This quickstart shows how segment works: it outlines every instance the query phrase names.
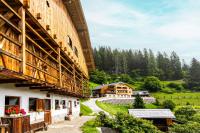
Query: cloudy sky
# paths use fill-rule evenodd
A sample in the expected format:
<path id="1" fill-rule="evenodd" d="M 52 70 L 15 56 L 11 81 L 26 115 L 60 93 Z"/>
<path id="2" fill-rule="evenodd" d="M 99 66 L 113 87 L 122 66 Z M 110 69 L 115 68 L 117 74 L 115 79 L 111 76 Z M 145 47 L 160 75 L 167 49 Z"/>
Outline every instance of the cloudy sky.
<path id="1" fill-rule="evenodd" d="M 168 54 L 172 51 L 176 51 L 180 56 L 188 62 L 194 57 L 200 59 L 200 0 L 81 0 L 83 8 L 88 25 L 91 39 L 93 47 L 97 47 L 101 45 L 111 46 L 113 48 L 127 49 L 131 48 L 134 49 L 138 49 L 149 48 L 156 52 L 159 51 L 166 51 Z"/>

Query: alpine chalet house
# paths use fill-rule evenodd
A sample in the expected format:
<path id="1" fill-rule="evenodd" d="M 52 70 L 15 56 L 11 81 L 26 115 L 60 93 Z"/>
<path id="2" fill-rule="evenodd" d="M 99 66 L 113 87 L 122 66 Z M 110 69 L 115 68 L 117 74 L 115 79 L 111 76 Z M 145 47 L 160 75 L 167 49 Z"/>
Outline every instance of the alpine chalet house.
<path id="1" fill-rule="evenodd" d="M 131 86 L 129 84 L 121 82 L 116 82 L 118 83 L 114 83 L 102 85 L 98 86 L 92 90 L 92 93 L 93 97 L 102 97 L 117 98 L 131 98 L 132 94 L 132 90 L 133 90 Z"/>
<path id="2" fill-rule="evenodd" d="M 0 118 L 1 116 L 0 127 L 4 130 L 2 124 L 13 133 L 29 132 L 31 130 L 36 130 L 48 124 L 70 118 L 69 116 L 75 117 L 79 115 L 80 109 L 79 98 L 90 97 L 88 82 L 89 76 L 87 72 L 95 68 L 94 63 L 88 29 L 86 23 L 81 5 L 80 0 L 0 0 Z"/>

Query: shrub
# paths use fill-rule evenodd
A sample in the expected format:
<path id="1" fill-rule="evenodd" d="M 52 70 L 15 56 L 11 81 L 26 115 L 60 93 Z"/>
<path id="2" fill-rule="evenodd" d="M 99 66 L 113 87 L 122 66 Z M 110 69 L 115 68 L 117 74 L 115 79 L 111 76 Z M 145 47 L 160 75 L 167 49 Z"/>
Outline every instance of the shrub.
<path id="1" fill-rule="evenodd" d="M 134 108 L 139 109 L 145 108 L 145 105 L 143 100 L 139 94 L 137 95 L 136 96 L 134 102 L 134 106 L 133 104 Z"/>
<path id="2" fill-rule="evenodd" d="M 163 107 L 164 108 L 173 110 L 175 107 L 176 106 L 174 102 L 170 100 L 165 100 L 162 105 Z"/>
<path id="3" fill-rule="evenodd" d="M 106 115 L 102 110 L 101 113 L 100 111 L 95 120 L 97 125 L 103 127 L 108 127 L 112 128 L 113 126 L 113 120 Z"/>
<path id="4" fill-rule="evenodd" d="M 103 84 L 107 83 L 109 78 L 108 74 L 107 74 L 103 71 L 95 70 L 91 72 L 90 75 L 90 81 L 95 82 L 93 83 Z"/>
<path id="5" fill-rule="evenodd" d="M 161 92 L 169 94 L 172 94 L 176 92 L 176 90 L 171 88 L 163 88 L 161 91 Z"/>
<path id="6" fill-rule="evenodd" d="M 197 113 L 194 108 L 193 108 L 190 106 L 184 106 L 186 107 L 182 107 L 175 111 L 175 113 L 176 119 L 184 123 L 189 122 L 187 121 L 193 120 L 193 116 Z"/>
<path id="7" fill-rule="evenodd" d="M 127 74 L 121 74 L 120 77 L 120 81 L 127 83 L 132 84 L 133 82 L 132 78 Z"/>
<path id="8" fill-rule="evenodd" d="M 85 133 L 99 133 L 99 132 L 96 127 L 99 125 L 96 125 L 95 121 L 96 120 L 92 119 L 83 124 L 83 126 L 81 128 L 82 132 Z"/>
<path id="9" fill-rule="evenodd" d="M 194 114 L 192 120 L 196 122 L 200 123 L 200 113 L 196 113 L 198 114 Z"/>
<path id="10" fill-rule="evenodd" d="M 155 103 L 152 103 L 157 106 L 158 106 L 162 105 L 161 104 L 157 98 L 156 99 Z"/>
<path id="11" fill-rule="evenodd" d="M 149 121 L 135 118 L 132 116 L 127 114 L 121 113 L 117 113 L 115 117 L 113 118 L 108 118 L 105 113 L 101 112 L 100 113 L 97 117 L 96 120 L 101 123 L 100 126 L 105 126 L 111 128 L 116 129 L 121 133 L 162 133 Z M 109 119 L 109 123 L 108 121 Z M 107 124 L 108 123 L 110 124 Z"/>
<path id="12" fill-rule="evenodd" d="M 145 77 L 143 88 L 152 92 L 155 92 L 160 90 L 161 89 L 161 85 L 160 81 L 157 77 L 151 76 L 146 78 Z"/>
<path id="13" fill-rule="evenodd" d="M 178 124 L 172 125 L 174 126 L 170 128 L 169 133 L 200 133 L 200 123 L 194 122 L 189 122 L 185 124 Z"/>
<path id="14" fill-rule="evenodd" d="M 167 86 L 171 88 L 175 88 L 173 89 L 179 90 L 179 91 L 184 89 L 182 85 L 181 84 L 173 83 L 169 83 Z"/>

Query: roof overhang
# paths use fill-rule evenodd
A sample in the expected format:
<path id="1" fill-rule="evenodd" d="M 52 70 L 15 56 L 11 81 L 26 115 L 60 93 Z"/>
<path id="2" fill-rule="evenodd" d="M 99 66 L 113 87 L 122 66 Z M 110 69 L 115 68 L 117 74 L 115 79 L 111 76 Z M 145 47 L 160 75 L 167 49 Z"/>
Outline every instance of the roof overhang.
<path id="1" fill-rule="evenodd" d="M 81 44 L 83 51 L 87 66 L 89 70 L 90 71 L 95 69 L 95 65 L 94 61 L 92 48 L 90 40 L 89 33 L 86 21 L 81 4 L 80 0 L 62 0 L 65 5 L 70 16 L 77 31 Z"/>
<path id="2" fill-rule="evenodd" d="M 166 118 L 174 119 L 176 118 L 173 113 L 172 113 L 170 109 L 128 109 L 129 114 L 132 115 L 137 118 L 141 118 L 150 119 L 150 118 L 155 119 L 168 119 Z"/>

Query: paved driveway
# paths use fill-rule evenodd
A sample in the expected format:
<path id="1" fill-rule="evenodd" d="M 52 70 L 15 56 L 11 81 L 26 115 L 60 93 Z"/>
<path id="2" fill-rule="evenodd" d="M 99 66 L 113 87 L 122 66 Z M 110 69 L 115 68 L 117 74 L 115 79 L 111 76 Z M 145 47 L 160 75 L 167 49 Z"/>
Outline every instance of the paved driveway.
<path id="1" fill-rule="evenodd" d="M 36 133 L 82 133 L 81 129 L 80 128 L 85 122 L 95 117 L 93 116 L 81 116 L 83 117 L 74 118 L 73 120 L 69 121 L 64 121 L 59 123 L 53 124 L 49 126 L 48 131 L 44 131 L 38 132 Z"/>
<path id="2" fill-rule="evenodd" d="M 83 104 L 89 107 L 93 110 L 94 113 L 97 113 L 101 111 L 105 112 L 108 116 L 110 114 L 106 112 L 97 106 L 95 102 L 97 102 L 95 101 L 101 99 L 99 98 L 91 98 L 91 99 L 85 102 L 83 102 Z"/>

